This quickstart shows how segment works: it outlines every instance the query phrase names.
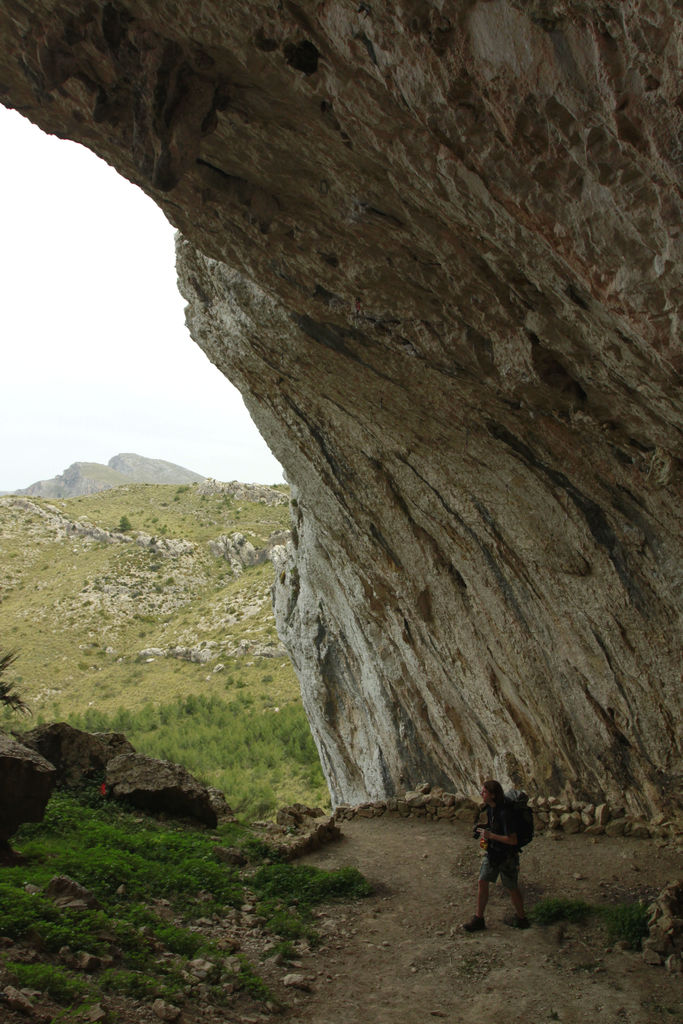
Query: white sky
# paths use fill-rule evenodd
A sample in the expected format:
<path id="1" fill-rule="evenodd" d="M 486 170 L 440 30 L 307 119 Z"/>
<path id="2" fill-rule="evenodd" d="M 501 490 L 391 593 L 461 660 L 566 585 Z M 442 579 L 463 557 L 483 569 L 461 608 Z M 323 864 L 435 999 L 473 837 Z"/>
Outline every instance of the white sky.
<path id="1" fill-rule="evenodd" d="M 237 391 L 192 341 L 184 325 L 184 301 L 176 289 L 174 231 L 155 203 L 86 148 L 45 134 L 24 118 L 0 106 L 0 491 L 11 491 L 57 475 L 76 460 L 104 463 L 122 451 L 166 460 L 215 479 L 273 484 L 282 481 L 282 470 L 257 431 Z"/>

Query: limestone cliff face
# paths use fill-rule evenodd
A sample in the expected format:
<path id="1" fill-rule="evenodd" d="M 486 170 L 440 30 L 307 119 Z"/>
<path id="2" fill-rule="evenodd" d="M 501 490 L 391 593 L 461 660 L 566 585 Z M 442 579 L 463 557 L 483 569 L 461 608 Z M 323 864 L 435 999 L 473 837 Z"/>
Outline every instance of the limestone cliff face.
<path id="1" fill-rule="evenodd" d="M 424 779 L 471 788 L 490 773 L 531 789 L 624 799 L 632 809 L 652 809 L 681 787 L 680 601 L 681 461 L 681 11 L 676 2 L 404 0 L 366 4 L 343 0 L 182 4 L 153 0 L 97 5 L 80 0 L 0 0 L 0 98 L 49 130 L 87 144 L 152 195 L 184 236 L 178 243 L 179 275 L 193 337 L 238 387 L 294 488 L 293 543 L 274 596 L 279 627 L 299 672 L 304 699 L 335 801 L 378 796 Z"/>

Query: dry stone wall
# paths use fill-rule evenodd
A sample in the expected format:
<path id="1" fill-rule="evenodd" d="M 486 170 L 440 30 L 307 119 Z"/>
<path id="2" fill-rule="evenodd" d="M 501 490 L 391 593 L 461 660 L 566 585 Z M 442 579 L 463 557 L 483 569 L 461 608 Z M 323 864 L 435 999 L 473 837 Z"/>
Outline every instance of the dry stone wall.
<path id="1" fill-rule="evenodd" d="M 678 816 L 668 817 L 661 813 L 648 821 L 645 817 L 630 815 L 623 805 L 611 806 L 605 803 L 597 804 L 580 801 L 565 803 L 555 796 L 529 798 L 529 804 L 533 812 L 535 832 L 562 832 L 566 834 L 584 833 L 588 836 L 627 836 L 645 839 L 653 838 L 677 842 L 683 849 L 683 823 Z M 384 816 L 407 818 L 419 818 L 441 822 L 465 821 L 472 824 L 480 818 L 481 805 L 468 797 L 451 793 L 425 783 L 399 796 L 380 801 L 369 801 L 354 805 L 341 804 L 336 807 L 334 817 L 341 821 L 357 817 L 372 818 Z"/>
<path id="2" fill-rule="evenodd" d="M 647 962 L 659 967 L 663 962 L 669 971 L 676 974 L 683 974 L 683 881 L 676 881 L 667 886 L 650 906 L 648 923 L 649 935 L 643 942 L 643 957 Z"/>

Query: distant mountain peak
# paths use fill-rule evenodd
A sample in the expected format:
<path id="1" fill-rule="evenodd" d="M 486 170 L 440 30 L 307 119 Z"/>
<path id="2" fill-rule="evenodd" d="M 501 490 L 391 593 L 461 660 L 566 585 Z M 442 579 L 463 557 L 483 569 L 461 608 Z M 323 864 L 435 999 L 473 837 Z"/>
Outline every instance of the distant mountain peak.
<path id="1" fill-rule="evenodd" d="M 180 484 L 204 481 L 205 477 L 183 467 L 161 459 L 152 459 L 132 453 L 121 453 L 109 459 L 108 466 L 112 469 L 137 482 Z"/>
<path id="2" fill-rule="evenodd" d="M 164 460 L 149 458 L 132 453 L 121 453 L 112 457 L 106 465 L 90 462 L 74 462 L 59 475 L 47 480 L 38 481 L 15 493 L 52 498 L 65 498 L 91 494 L 132 483 L 173 484 L 189 484 L 203 481 L 206 477 Z"/>

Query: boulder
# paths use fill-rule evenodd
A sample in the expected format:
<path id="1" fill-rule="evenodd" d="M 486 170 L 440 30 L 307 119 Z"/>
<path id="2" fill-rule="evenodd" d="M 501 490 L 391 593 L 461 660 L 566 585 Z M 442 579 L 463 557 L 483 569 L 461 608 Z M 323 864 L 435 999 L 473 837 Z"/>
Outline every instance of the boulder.
<path id="1" fill-rule="evenodd" d="M 225 796 L 221 791 L 214 787 L 208 786 L 207 790 L 209 801 L 219 821 L 235 821 L 235 816 L 233 811 L 227 802 Z"/>
<path id="2" fill-rule="evenodd" d="M 52 878 L 48 884 L 46 894 L 57 906 L 63 909 L 81 910 L 90 909 L 98 909 L 100 905 L 95 896 L 78 882 L 66 875 L 60 875 Z"/>
<path id="3" fill-rule="evenodd" d="M 21 735 L 21 741 L 28 747 L 36 751 L 53 764 L 57 773 L 57 781 L 61 784 L 73 785 L 97 772 L 103 771 L 112 758 L 123 753 L 134 753 L 134 748 L 122 733 L 88 733 L 62 722 L 38 727 Z"/>
<path id="4" fill-rule="evenodd" d="M 218 846 L 214 849 L 214 855 L 217 860 L 234 867 L 241 867 L 245 866 L 247 862 L 247 858 L 243 852 L 237 848 L 233 847 L 229 848 Z"/>
<path id="5" fill-rule="evenodd" d="M 0 851 L 7 846 L 8 840 L 22 823 L 42 821 L 48 800 L 56 781 L 57 773 L 54 766 L 43 756 L 6 734 L 0 733 Z"/>
<path id="6" fill-rule="evenodd" d="M 125 799 L 140 809 L 152 812 L 162 812 L 171 816 L 194 819 L 212 828 L 216 827 L 218 818 L 214 805 L 214 798 L 207 787 L 194 778 L 183 766 L 164 760 L 158 760 L 138 753 L 124 753 L 109 761 L 106 771 L 106 783 L 109 794 L 117 799 Z"/>
<path id="7" fill-rule="evenodd" d="M 157 1018 L 163 1021 L 176 1021 L 181 1015 L 181 1009 L 169 1003 L 165 1002 L 160 998 L 156 998 L 152 1005 L 152 1011 Z"/>
<path id="8" fill-rule="evenodd" d="M 240 575 L 243 569 L 266 561 L 267 553 L 265 549 L 257 550 L 251 542 L 241 533 L 237 532 L 230 536 L 222 535 L 215 541 L 209 542 L 209 549 L 213 555 L 223 558 L 230 563 L 235 575 Z"/>

